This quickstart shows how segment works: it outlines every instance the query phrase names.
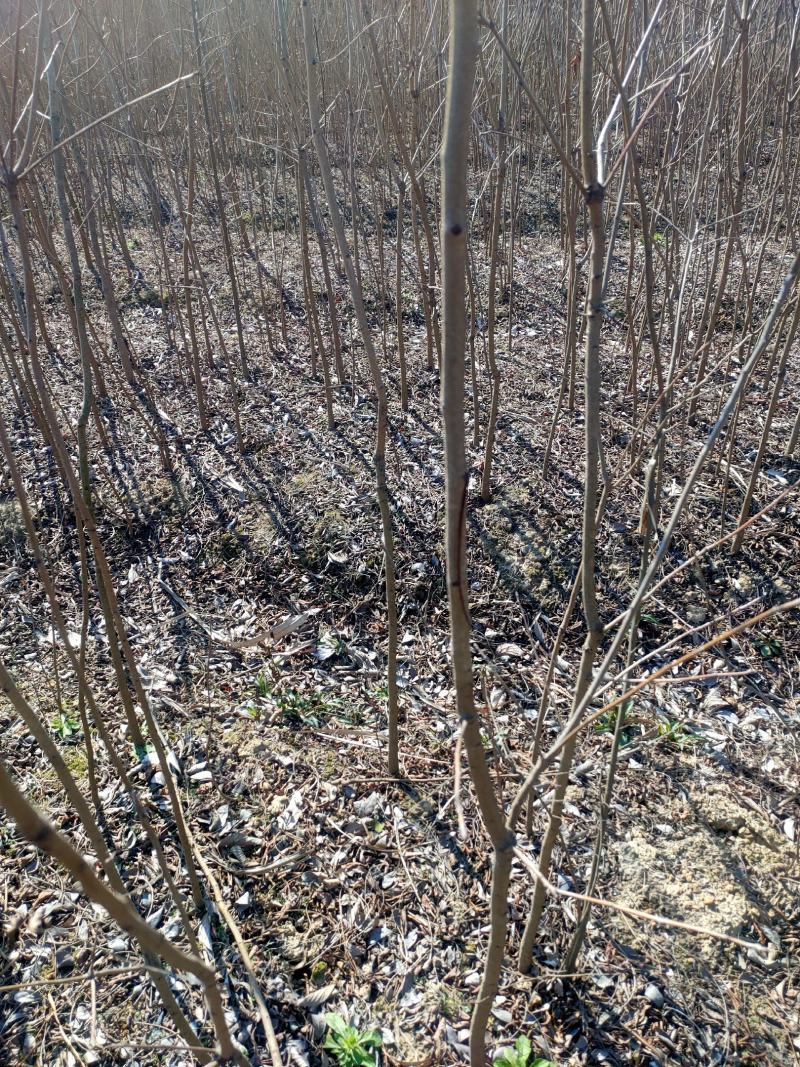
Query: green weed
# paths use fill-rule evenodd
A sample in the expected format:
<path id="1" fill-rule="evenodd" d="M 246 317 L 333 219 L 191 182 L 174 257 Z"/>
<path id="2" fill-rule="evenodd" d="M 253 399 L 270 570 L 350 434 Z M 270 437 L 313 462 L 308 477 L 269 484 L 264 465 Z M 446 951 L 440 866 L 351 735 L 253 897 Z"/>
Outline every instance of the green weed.
<path id="1" fill-rule="evenodd" d="M 757 648 L 763 659 L 771 659 L 780 656 L 782 650 L 780 642 L 776 639 L 756 635 L 755 639 Z"/>
<path id="2" fill-rule="evenodd" d="M 341 1014 L 330 1012 L 325 1014 L 325 1020 L 330 1030 L 323 1043 L 323 1048 L 332 1055 L 339 1067 L 374 1067 L 376 1060 L 374 1051 L 382 1045 L 382 1038 L 377 1030 L 360 1030 L 346 1023 Z"/>
<path id="3" fill-rule="evenodd" d="M 503 1049 L 494 1060 L 494 1067 L 555 1067 L 552 1061 L 539 1057 L 533 1059 L 533 1048 L 529 1039 L 525 1036 L 519 1036 L 512 1048 Z"/>
<path id="4" fill-rule="evenodd" d="M 81 728 L 79 722 L 71 715 L 67 712 L 61 711 L 50 722 L 51 730 L 63 741 L 68 741 L 75 740 L 80 732 Z"/>
<path id="5" fill-rule="evenodd" d="M 620 732 L 620 747 L 624 746 L 632 741 L 634 736 L 634 723 L 628 720 L 628 716 L 632 708 L 632 701 L 626 701 L 622 706 L 611 710 L 598 717 L 594 724 L 595 733 L 606 733 L 613 734 L 617 727 L 618 716 L 622 717 Z"/>
<path id="6" fill-rule="evenodd" d="M 658 735 L 668 743 L 676 745 L 680 749 L 700 743 L 701 739 L 678 720 L 665 718 L 659 721 L 657 725 Z"/>

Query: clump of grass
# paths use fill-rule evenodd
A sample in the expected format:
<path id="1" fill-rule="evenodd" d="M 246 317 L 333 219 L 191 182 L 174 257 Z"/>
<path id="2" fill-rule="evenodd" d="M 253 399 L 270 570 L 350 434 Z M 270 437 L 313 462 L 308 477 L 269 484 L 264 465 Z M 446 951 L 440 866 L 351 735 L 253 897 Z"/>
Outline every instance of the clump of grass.
<path id="1" fill-rule="evenodd" d="M 365 719 L 365 711 L 362 707 L 346 705 L 339 698 L 327 696 L 324 692 L 318 690 L 308 693 L 276 685 L 268 675 L 262 672 L 256 678 L 254 684 L 255 696 L 261 700 L 268 701 L 278 709 L 285 724 L 296 727 L 307 726 L 317 728 L 335 716 L 355 725 L 361 725 Z M 253 704 L 248 712 L 253 718 L 258 718 L 258 712 Z"/>

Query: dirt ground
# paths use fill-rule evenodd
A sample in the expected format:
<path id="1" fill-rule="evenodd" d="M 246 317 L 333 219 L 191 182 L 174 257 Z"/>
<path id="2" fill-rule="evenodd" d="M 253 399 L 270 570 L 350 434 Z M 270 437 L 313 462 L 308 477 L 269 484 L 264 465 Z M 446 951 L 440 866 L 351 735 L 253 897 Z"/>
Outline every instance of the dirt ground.
<path id="1" fill-rule="evenodd" d="M 126 326 L 155 395 L 176 468 L 165 473 L 137 414 L 116 385 L 99 404 L 106 441 L 92 427 L 98 518 L 135 653 L 175 763 L 192 830 L 245 934 L 287 1063 L 319 1065 L 325 1010 L 382 1029 L 386 1064 L 440 1065 L 464 1062 L 468 1020 L 487 936 L 488 855 L 470 791 L 462 790 L 468 838 L 457 835 L 453 775 L 456 728 L 450 684 L 442 534 L 443 473 L 436 374 L 424 370 L 424 331 L 412 292 L 406 311 L 411 411 L 400 413 L 390 311 L 387 363 L 392 406 L 388 471 L 396 529 L 401 637 L 402 783 L 385 774 L 385 643 L 381 542 L 371 463 L 373 407 L 352 324 L 342 323 L 350 382 L 336 394 L 337 429 L 326 430 L 321 379 L 309 376 L 307 327 L 296 300 L 287 310 L 289 348 L 268 356 L 252 265 L 244 301 L 252 379 L 241 388 L 241 419 L 248 453 L 236 452 L 225 370 L 218 362 L 206 381 L 216 412 L 210 432 L 200 432 L 184 356 L 170 344 L 167 313 L 120 277 Z M 798 798 L 798 618 L 787 614 L 726 642 L 641 692 L 630 711 L 610 821 L 610 842 L 596 891 L 612 901 L 756 943 L 751 949 L 653 925 L 610 908 L 594 909 L 576 974 L 556 973 L 578 910 L 574 901 L 550 900 L 533 975 L 520 976 L 511 965 L 532 890 L 530 875 L 514 865 L 509 962 L 493 1012 L 493 1040 L 502 1047 L 524 1032 L 553 1064 L 781 1065 L 800 1061 Z M 542 478 L 542 455 L 560 379 L 565 324 L 558 239 L 545 228 L 519 240 L 511 353 L 504 349 L 495 496 L 483 507 L 473 491 L 468 518 L 474 645 L 493 774 L 505 798 L 524 772 L 548 658 L 580 557 L 582 421 L 578 410 L 560 415 L 549 476 Z M 130 941 L 84 901 L 66 877 L 0 821 L 5 947 L 0 974 L 0 1060 L 7 1064 L 187 1064 Z M 788 489 L 786 498 L 752 529 L 736 558 L 725 544 L 700 558 L 649 600 L 642 615 L 640 656 L 678 638 L 673 650 L 650 658 L 651 669 L 711 635 L 800 588 L 795 467 L 779 455 L 794 413 L 788 401 L 780 409 L 754 510 Z M 0 502 L 0 654 L 59 742 L 73 774 L 86 786 L 88 770 L 74 688 L 9 493 Z M 613 489 L 601 532 L 598 571 L 603 618 L 608 622 L 623 608 L 638 574 L 640 482 L 624 463 L 631 430 L 621 323 L 604 332 L 604 436 Z M 48 452 L 5 397 L 16 448 L 63 605 L 79 641 L 80 587 L 72 518 Z M 669 570 L 724 531 L 720 515 L 738 506 L 768 399 L 767 383 L 757 376 L 740 419 L 728 477 L 717 453 L 669 551 Z M 562 889 L 585 885 L 613 723 L 600 719 L 581 742 L 553 877 Z M 147 920 L 178 941 L 183 935 L 149 846 L 102 751 L 97 751 L 102 799 L 126 880 Z M 195 932 L 223 975 L 237 1036 L 266 1063 L 261 1025 L 235 949 L 211 901 Z M 54 776 L 8 704 L 0 701 L 1 750 L 35 800 L 65 831 L 78 832 Z M 68 423 L 78 412 L 76 356 L 57 293 L 48 307 L 52 386 Z M 100 610 L 94 605 L 86 651 L 99 701 L 118 740 L 125 742 Z M 159 767 L 126 745 L 132 773 L 146 794 L 170 863 L 180 868 Z M 712 417 L 711 402 L 727 384 L 721 370 L 696 425 L 679 424 L 668 462 L 667 497 L 676 492 Z M 566 715 L 583 633 L 578 613 L 567 631 L 545 729 L 552 736 Z M 215 235 L 199 231 L 228 340 L 234 338 Z M 170 980 L 193 1019 L 203 1014 L 198 991 L 182 976 Z M 290 254 L 284 284 L 290 295 L 303 293 L 300 271 Z M 538 810 L 522 848 L 536 854 L 545 816 Z M 277 641 L 254 639 L 287 619 L 287 633 Z M 148 237 L 141 231 L 138 256 L 147 285 Z M 479 380 L 484 413 L 489 381 L 481 369 Z"/>

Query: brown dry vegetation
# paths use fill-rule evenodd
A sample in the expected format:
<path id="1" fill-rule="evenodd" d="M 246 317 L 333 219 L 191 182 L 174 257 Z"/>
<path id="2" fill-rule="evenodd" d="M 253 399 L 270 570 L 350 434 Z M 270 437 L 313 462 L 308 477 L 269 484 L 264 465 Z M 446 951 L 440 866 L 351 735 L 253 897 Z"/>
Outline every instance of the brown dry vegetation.
<path id="1" fill-rule="evenodd" d="M 435 327 L 446 292 L 428 293 L 418 267 L 430 269 L 421 208 L 437 231 L 448 9 L 415 2 L 371 14 L 343 1 L 314 11 L 325 134 L 387 401 L 385 468 L 395 552 L 387 556 L 375 477 L 376 388 L 309 133 L 300 11 L 285 5 L 143 4 L 139 16 L 57 2 L 47 16 L 67 54 L 58 69 L 71 129 L 197 68 L 211 107 L 206 115 L 197 76 L 99 125 L 63 150 L 88 349 L 72 316 L 75 288 L 52 156 L 15 178 L 25 125 L 4 157 L 3 382 L 4 465 L 0 474 L 0 661 L 90 805 L 132 904 L 155 930 L 215 969 L 230 1034 L 252 1063 L 323 1064 L 326 1010 L 383 1033 L 380 1063 L 440 1065 L 470 1060 L 469 1026 L 490 940 L 492 853 L 467 769 L 450 656 L 443 444 Z M 595 538 L 600 662 L 659 542 L 666 547 L 656 579 L 683 568 L 645 599 L 633 624 L 629 684 L 664 671 L 613 710 L 601 709 L 624 693 L 627 641 L 587 702 L 548 877 L 558 889 L 597 896 L 575 965 L 563 969 L 583 902 L 549 893 L 530 968 L 514 966 L 556 785 L 555 766 L 544 766 L 519 823 L 507 897 L 508 951 L 487 1023 L 490 1054 L 525 1034 L 552 1064 L 785 1064 L 799 1059 L 798 610 L 775 610 L 799 594 L 796 289 L 789 289 L 769 343 L 745 382 L 742 372 L 770 315 L 795 251 L 797 140 L 791 94 L 796 63 L 790 4 L 771 16 L 746 0 L 691 12 L 667 2 L 648 60 L 653 80 L 685 63 L 671 107 L 657 105 L 637 144 L 649 231 L 627 170 L 606 187 L 606 229 L 624 201 L 602 312 L 599 415 L 607 496 Z M 592 235 L 580 198 L 524 93 L 510 77 L 509 171 L 494 232 L 501 52 L 484 26 L 470 145 L 466 427 L 468 590 L 480 757 L 503 813 L 580 703 L 587 618 L 580 595 L 561 624 L 586 556 L 584 312 Z M 138 945 L 4 814 L 0 826 L 4 930 L 0 976 L 0 1063 L 175 1065 L 193 1060 Z M 562 144 L 579 142 L 575 4 L 553 13 L 534 3 L 511 19 L 509 45 Z M 102 857 L 18 704 L 1 700 L 0 755 L 17 785 L 102 875 Z M 1 135 L 30 92 L 42 7 L 22 2 L 3 22 Z M 598 131 L 616 95 L 601 6 L 629 63 L 646 24 L 635 4 L 587 4 L 595 23 L 592 123 Z M 162 969 L 201 1059 L 219 1038 L 198 980 L 166 963 Z M 396 575 L 399 775 L 388 771 L 387 563 Z M 361 20 L 370 18 L 415 170 L 424 166 L 424 200 L 412 220 L 410 179 Z M 728 396 L 743 393 L 667 543 L 668 518 Z M 307 197 L 298 200 L 298 145 L 315 182 L 332 287 L 328 291 Z M 618 763 L 600 865 L 588 884 L 611 749 Z M 105 261 L 134 373 L 127 375 L 97 268 Z M 488 501 L 481 498 L 493 383 L 501 382 Z M 750 51 L 743 145 L 736 134 L 746 24 Z M 399 284 L 395 280 L 397 173 L 406 175 Z M 641 524 L 648 458 L 658 455 L 657 500 Z M 329 301 L 334 297 L 345 380 L 338 382 Z M 121 676 L 113 667 L 111 629 L 130 643 Z M 664 421 L 657 381 L 677 350 Z M 28 163 L 50 151 L 50 131 L 39 121 Z M 197 152 L 196 203 L 187 239 L 190 160 Z M 650 922 L 641 911 L 705 929 L 707 935 Z M 404 411 L 397 324 L 400 305 L 408 402 Z M 115 615 L 103 600 L 104 561 L 119 604 Z M 739 210 L 735 163 L 739 150 L 748 162 Z M 609 165 L 624 158 L 622 128 L 613 132 Z M 186 852 L 171 786 L 180 799 L 192 848 Z M 24 519 L 27 506 L 42 552 L 37 562 Z M 160 766 L 142 696 L 169 764 Z M 715 91 L 719 129 L 703 137 Z M 136 747 L 122 691 L 144 735 Z M 79 486 L 81 456 L 87 457 L 92 493 Z M 733 531 L 761 510 L 736 550 Z M 92 246 L 86 212 L 97 213 L 98 247 Z M 31 238 L 28 280 L 19 217 Z M 741 218 L 725 267 L 731 214 Z M 709 181 L 693 186 L 704 151 Z M 689 253 L 684 233 L 700 217 Z"/>

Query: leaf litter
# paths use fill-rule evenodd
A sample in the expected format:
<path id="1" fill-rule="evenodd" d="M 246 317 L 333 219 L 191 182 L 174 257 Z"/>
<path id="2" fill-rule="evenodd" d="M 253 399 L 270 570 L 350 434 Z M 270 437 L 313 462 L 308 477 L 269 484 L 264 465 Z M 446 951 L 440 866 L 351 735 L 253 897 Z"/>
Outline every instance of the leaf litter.
<path id="1" fill-rule="evenodd" d="M 104 415 L 121 444 L 120 489 L 131 510 L 124 515 L 101 480 L 97 493 L 99 525 L 114 566 L 126 624 L 159 716 L 199 849 L 218 877 L 250 948 L 281 1046 L 290 1063 L 318 1065 L 326 1010 L 339 1011 L 356 1026 L 379 1027 L 388 1063 L 462 1063 L 487 933 L 488 860 L 473 801 L 465 785 L 466 839 L 457 834 L 453 797 L 453 756 L 457 734 L 449 670 L 441 522 L 442 471 L 435 376 L 420 374 L 410 415 L 393 410 L 390 466 L 397 530 L 404 783 L 387 780 L 381 550 L 371 483 L 369 405 L 344 391 L 337 396 L 338 431 L 326 431 L 318 384 L 305 375 L 305 328 L 290 318 L 290 349 L 275 356 L 280 374 L 258 369 L 241 403 L 250 452 L 240 457 L 222 417 L 200 434 L 188 388 L 164 353 L 163 321 L 137 308 L 135 329 L 143 352 L 160 359 L 164 409 L 178 474 L 165 478 L 111 401 Z M 618 1062 L 712 1063 L 722 1041 L 734 1057 L 786 1063 L 797 1019 L 797 742 L 800 711 L 790 681 L 797 668 L 796 620 L 777 620 L 762 634 L 742 636 L 691 669 L 698 679 L 647 689 L 632 713 L 634 728 L 614 802 L 611 846 L 599 888 L 611 898 L 728 932 L 740 931 L 764 948 L 753 955 L 639 926 L 600 910 L 594 912 L 580 973 L 570 980 L 553 972 L 577 913 L 553 902 L 533 976 L 506 969 L 492 1015 L 493 1041 L 508 1048 L 523 1030 L 543 1056 L 561 1065 Z M 504 390 L 494 503 L 468 511 L 475 655 L 488 709 L 486 740 L 498 789 L 512 790 L 526 755 L 551 645 L 578 561 L 580 430 L 565 419 L 556 436 L 552 478 L 540 484 L 541 435 L 514 419 L 557 391 L 563 317 L 530 287 L 519 295 L 516 314 L 549 330 L 515 329 L 515 353 L 526 372 L 511 370 Z M 45 1031 L 65 1064 L 71 1054 L 52 1030 L 53 1011 L 85 1061 L 150 1065 L 154 1043 L 170 1067 L 187 1062 L 131 944 L 50 865 L 3 826 L 7 901 L 0 1042 L 22 1055 L 32 1054 Z M 768 600 L 797 587 L 797 518 L 790 499 L 777 526 L 747 542 L 736 562 L 718 552 L 659 594 L 642 619 L 642 642 L 652 648 L 758 596 Z M 47 722 L 71 690 L 41 591 L 17 545 L 0 578 L 10 597 L 0 627 L 1 649 Z M 138 905 L 152 923 L 181 943 L 188 936 L 129 801 L 99 752 L 103 806 Z M 571 783 L 555 880 L 566 888 L 580 888 L 589 854 L 608 734 L 591 733 Z M 210 905 L 194 932 L 209 957 L 223 963 L 236 1035 L 252 1050 L 265 1040 L 249 988 L 216 910 Z M 3 704 L 4 755 L 56 823 L 81 836 L 32 740 Z M 603 593 L 611 605 L 628 591 L 638 556 L 624 517 L 636 506 L 620 486 L 598 554 Z M 147 803 L 180 888 L 186 889 L 160 769 L 149 752 L 138 764 L 147 784 Z M 93 616 L 85 651 L 101 702 L 116 724 L 116 703 L 101 620 Z M 711 494 L 700 494 L 674 542 L 672 566 L 688 559 L 718 506 Z M 549 738 L 565 714 L 582 634 L 571 630 L 559 659 Z M 520 871 L 508 904 L 516 938 L 525 918 L 531 887 Z M 182 974 L 169 982 L 198 1024 L 202 1016 L 200 991 Z M 39 507 L 41 534 L 54 547 L 61 538 L 56 512 Z M 558 275 L 556 243 L 541 238 L 537 269 Z M 63 744 L 80 784 L 88 785 L 82 745 Z M 198 238 L 215 268 L 214 242 L 198 221 Z M 301 285 L 298 264 L 288 263 L 286 283 Z M 767 469 L 764 494 L 784 485 Z M 66 567 L 56 575 L 63 593 L 72 588 Z M 69 634 L 81 634 L 76 602 Z M 620 386 L 609 372 L 608 405 Z M 536 807 L 533 847 L 543 826 Z M 52 338 L 68 333 L 56 316 Z M 23 426 L 13 428 L 25 456 Z"/>

